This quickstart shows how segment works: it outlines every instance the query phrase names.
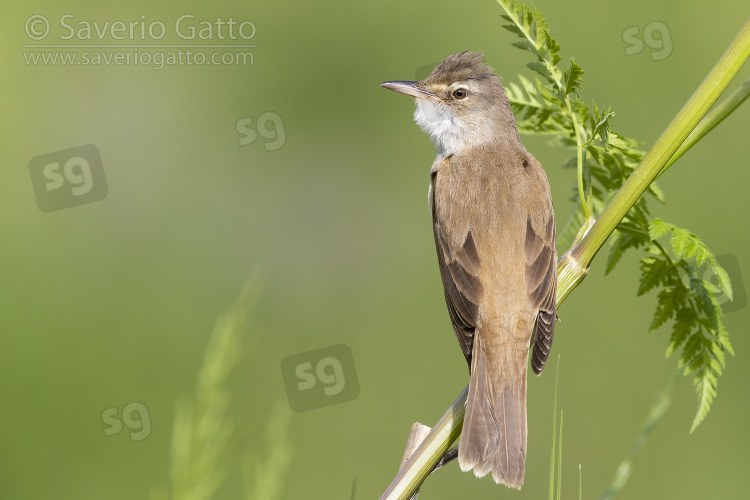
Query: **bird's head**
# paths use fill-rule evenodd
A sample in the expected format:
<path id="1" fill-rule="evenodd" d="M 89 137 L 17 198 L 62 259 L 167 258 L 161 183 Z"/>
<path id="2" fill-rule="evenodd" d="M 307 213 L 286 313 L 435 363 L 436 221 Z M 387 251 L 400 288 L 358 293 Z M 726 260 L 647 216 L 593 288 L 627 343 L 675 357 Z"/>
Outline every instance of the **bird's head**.
<path id="1" fill-rule="evenodd" d="M 385 81 L 381 86 L 413 97 L 417 106 L 413 117 L 421 129 L 431 136 L 439 155 L 448 157 L 466 148 L 498 142 L 519 140 L 513 115 L 498 76 L 482 60 L 482 52 L 472 53 L 468 51 L 451 55 L 443 61 L 423 81 Z"/>

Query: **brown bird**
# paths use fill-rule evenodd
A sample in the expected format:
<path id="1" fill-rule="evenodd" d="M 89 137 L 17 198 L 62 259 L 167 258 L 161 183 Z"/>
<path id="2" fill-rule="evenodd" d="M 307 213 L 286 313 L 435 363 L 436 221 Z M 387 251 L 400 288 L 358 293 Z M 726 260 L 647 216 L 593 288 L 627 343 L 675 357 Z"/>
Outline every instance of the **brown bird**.
<path id="1" fill-rule="evenodd" d="M 465 52 L 448 56 L 422 82 L 388 81 L 381 86 L 416 98 L 415 122 L 432 138 L 438 153 L 432 165 L 428 198 L 445 297 L 452 324 L 470 369 L 470 385 L 458 455 L 460 468 L 481 477 L 492 471 L 494 481 L 519 489 L 523 483 L 527 445 L 526 378 L 531 339 L 534 332 L 531 362 L 533 371 L 540 375 L 550 351 L 556 318 L 557 253 L 555 220 L 548 181 L 542 166 L 522 145 L 512 110 L 498 77 L 482 60 L 482 54 Z"/>

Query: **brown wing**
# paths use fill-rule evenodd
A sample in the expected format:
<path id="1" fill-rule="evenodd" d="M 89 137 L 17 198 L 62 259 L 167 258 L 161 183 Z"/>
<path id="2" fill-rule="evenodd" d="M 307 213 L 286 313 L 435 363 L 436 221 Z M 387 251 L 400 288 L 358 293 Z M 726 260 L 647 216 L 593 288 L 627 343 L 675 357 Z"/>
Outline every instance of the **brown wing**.
<path id="1" fill-rule="evenodd" d="M 537 375 L 541 374 L 550 351 L 553 339 L 556 315 L 556 299 L 557 265 L 556 242 L 554 214 L 550 204 L 550 212 L 543 227 L 533 228 L 531 217 L 527 222 L 525 242 L 526 268 L 525 278 L 530 307 L 540 310 L 537 317 L 531 359 L 532 369 Z"/>
<path id="2" fill-rule="evenodd" d="M 438 259 L 446 302 L 450 317 L 461 348 L 470 367 L 475 329 L 479 315 L 479 305 L 483 291 L 478 276 L 480 268 L 479 258 L 472 234 L 468 232 L 462 247 L 456 251 L 451 252 L 436 216 L 436 210 L 434 196 L 436 191 L 437 173 L 433 172 L 431 176 L 431 209 L 433 220 L 433 228 Z"/>

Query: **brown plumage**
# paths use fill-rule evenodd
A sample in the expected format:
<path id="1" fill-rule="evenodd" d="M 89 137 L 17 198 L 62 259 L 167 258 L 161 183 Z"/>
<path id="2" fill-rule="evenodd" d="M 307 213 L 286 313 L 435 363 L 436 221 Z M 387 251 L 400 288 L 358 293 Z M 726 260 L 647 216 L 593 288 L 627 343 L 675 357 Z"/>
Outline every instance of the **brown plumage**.
<path id="1" fill-rule="evenodd" d="M 535 330 L 531 361 L 533 371 L 540 375 L 550 350 L 554 331 L 557 267 L 554 215 L 547 178 L 540 164 L 522 145 L 510 106 L 498 78 L 482 60 L 482 54 L 466 52 L 449 56 L 422 82 L 385 82 L 383 86 L 416 98 L 415 120 L 434 140 L 438 153 L 431 169 L 429 196 L 438 261 L 450 318 L 471 372 L 467 406 L 459 448 L 459 463 L 462 470 L 473 470 L 479 478 L 491 472 L 494 480 L 519 489 L 523 482 L 527 443 L 526 380 L 530 341 Z"/>

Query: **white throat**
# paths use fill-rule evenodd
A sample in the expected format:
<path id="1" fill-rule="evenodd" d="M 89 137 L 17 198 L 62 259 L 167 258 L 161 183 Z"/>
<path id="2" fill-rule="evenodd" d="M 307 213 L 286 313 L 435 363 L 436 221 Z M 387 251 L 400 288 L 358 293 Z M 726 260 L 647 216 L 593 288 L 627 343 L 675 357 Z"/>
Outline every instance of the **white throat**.
<path id="1" fill-rule="evenodd" d="M 439 156 L 450 156 L 461 150 L 465 145 L 471 133 L 466 123 L 455 115 L 448 105 L 436 101 L 431 98 L 417 98 L 414 118 L 419 127 L 430 136 L 436 147 Z"/>
<path id="2" fill-rule="evenodd" d="M 468 121 L 461 116 L 456 114 L 450 106 L 432 98 L 417 98 L 414 119 L 421 129 L 430 135 L 435 145 L 439 156 L 447 157 L 460 152 L 466 148 L 472 147 L 504 139 L 499 136 L 498 124 L 493 122 L 490 114 L 480 113 L 475 113 L 471 115 L 472 120 Z"/>

